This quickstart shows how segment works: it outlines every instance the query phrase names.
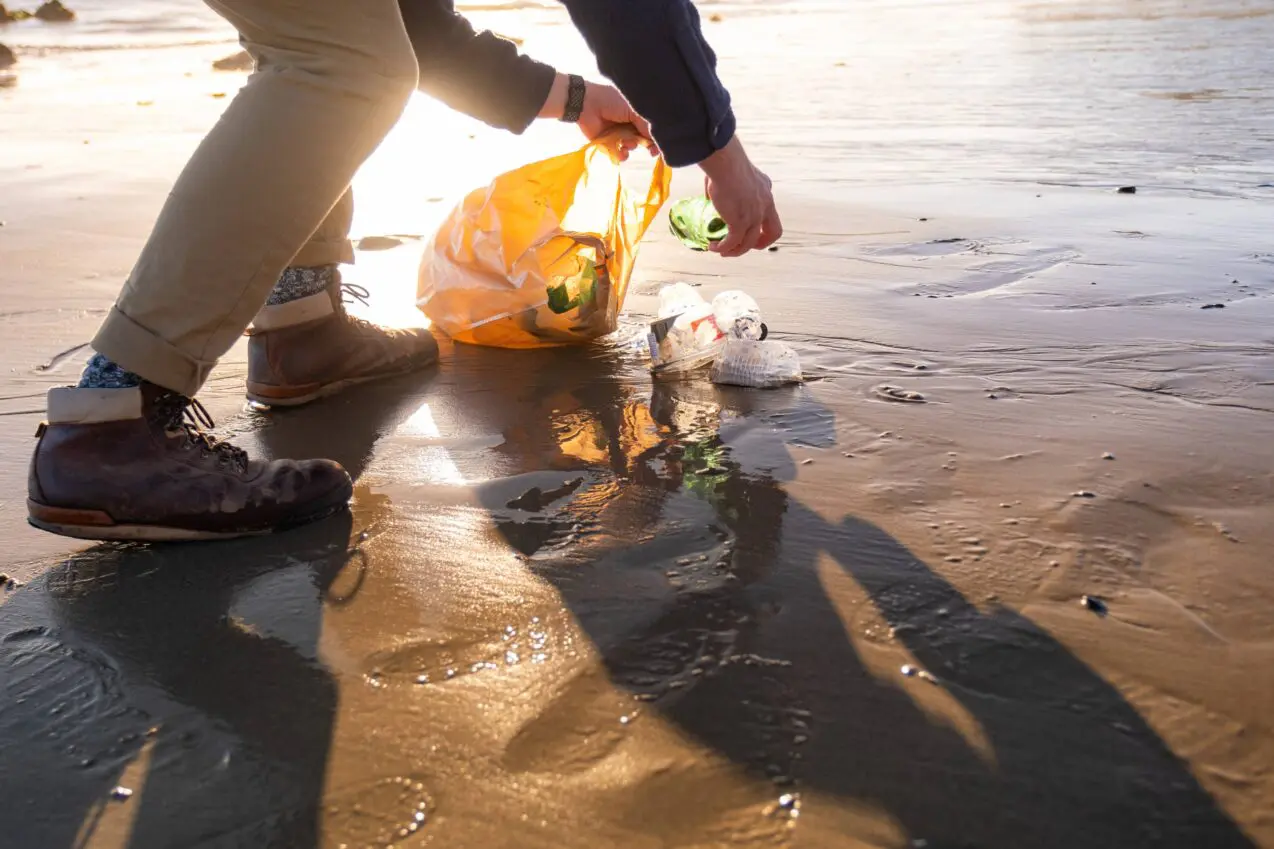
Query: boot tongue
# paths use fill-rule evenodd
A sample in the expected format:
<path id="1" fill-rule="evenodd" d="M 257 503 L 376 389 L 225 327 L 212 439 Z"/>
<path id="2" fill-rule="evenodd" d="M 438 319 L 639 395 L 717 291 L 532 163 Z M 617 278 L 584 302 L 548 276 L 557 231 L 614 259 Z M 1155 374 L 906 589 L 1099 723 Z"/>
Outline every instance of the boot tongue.
<path id="1" fill-rule="evenodd" d="M 242 472 L 246 470 L 249 458 L 246 452 L 230 444 L 219 440 L 205 432 L 205 428 L 210 429 L 215 427 L 215 423 L 202 405 L 193 399 L 169 390 L 163 390 L 152 400 L 154 420 L 169 433 L 183 433 L 186 438 L 200 445 L 207 453 L 212 454 Z"/>
<path id="2" fill-rule="evenodd" d="M 162 390 L 151 399 L 151 408 L 154 420 L 168 430 L 181 430 L 186 426 L 186 411 L 192 402 L 189 398 L 173 391 Z"/>

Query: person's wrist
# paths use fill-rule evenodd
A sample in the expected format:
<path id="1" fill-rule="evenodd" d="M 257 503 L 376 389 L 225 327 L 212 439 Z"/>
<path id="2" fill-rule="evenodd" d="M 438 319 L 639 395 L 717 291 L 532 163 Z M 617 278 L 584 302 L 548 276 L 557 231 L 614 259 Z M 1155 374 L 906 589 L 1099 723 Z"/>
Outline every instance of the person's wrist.
<path id="1" fill-rule="evenodd" d="M 724 146 L 700 162 L 699 166 L 710 179 L 721 179 L 751 167 L 750 161 L 737 134 Z"/>
<path id="2" fill-rule="evenodd" d="M 543 119 L 560 119 L 565 112 L 570 83 L 570 76 L 559 71 L 555 76 L 545 101 L 537 117 Z"/>

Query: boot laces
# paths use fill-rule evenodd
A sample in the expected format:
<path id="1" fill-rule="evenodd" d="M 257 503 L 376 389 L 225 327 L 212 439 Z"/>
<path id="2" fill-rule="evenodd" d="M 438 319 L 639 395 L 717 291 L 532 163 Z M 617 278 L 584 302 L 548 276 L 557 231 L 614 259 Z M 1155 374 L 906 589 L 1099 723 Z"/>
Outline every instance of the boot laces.
<path id="1" fill-rule="evenodd" d="M 370 293 L 368 289 L 360 285 L 341 281 L 339 285 L 341 308 L 340 312 L 344 320 L 361 329 L 380 334 L 385 334 L 385 329 L 373 322 L 351 315 L 344 309 L 345 305 L 356 301 L 370 308 Z"/>
<path id="2" fill-rule="evenodd" d="M 167 431 L 181 433 L 206 456 L 215 456 L 218 463 L 242 471 L 246 469 L 249 459 L 246 451 L 212 436 L 205 431 L 215 428 L 215 422 L 204 406 L 199 401 L 171 391 L 157 398 L 155 415 Z"/>

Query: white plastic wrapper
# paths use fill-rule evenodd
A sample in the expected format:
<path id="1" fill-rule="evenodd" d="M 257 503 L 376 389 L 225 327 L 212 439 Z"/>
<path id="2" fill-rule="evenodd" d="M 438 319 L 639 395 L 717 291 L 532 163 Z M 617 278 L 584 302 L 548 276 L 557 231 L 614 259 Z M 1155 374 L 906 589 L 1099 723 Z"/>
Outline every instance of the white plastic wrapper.
<path id="1" fill-rule="evenodd" d="M 782 342 L 727 338 L 712 366 L 710 377 L 713 383 L 755 388 L 772 388 L 799 382 L 803 379 L 798 355 L 794 349 Z"/>

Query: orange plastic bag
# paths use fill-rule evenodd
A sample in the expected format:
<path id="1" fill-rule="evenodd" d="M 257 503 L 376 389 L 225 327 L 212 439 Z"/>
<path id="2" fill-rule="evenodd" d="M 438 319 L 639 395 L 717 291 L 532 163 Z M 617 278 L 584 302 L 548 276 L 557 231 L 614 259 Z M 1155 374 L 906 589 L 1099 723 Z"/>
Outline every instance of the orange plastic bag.
<path id="1" fill-rule="evenodd" d="M 417 303 L 437 327 L 459 342 L 507 348 L 547 347 L 589 342 L 616 330 L 639 242 L 669 195 L 671 173 L 661 158 L 656 162 L 645 199 L 632 198 L 622 182 L 617 151 L 632 130 L 617 130 L 571 153 L 528 165 L 497 177 L 489 186 L 471 192 L 443 223 L 421 260 Z"/>

